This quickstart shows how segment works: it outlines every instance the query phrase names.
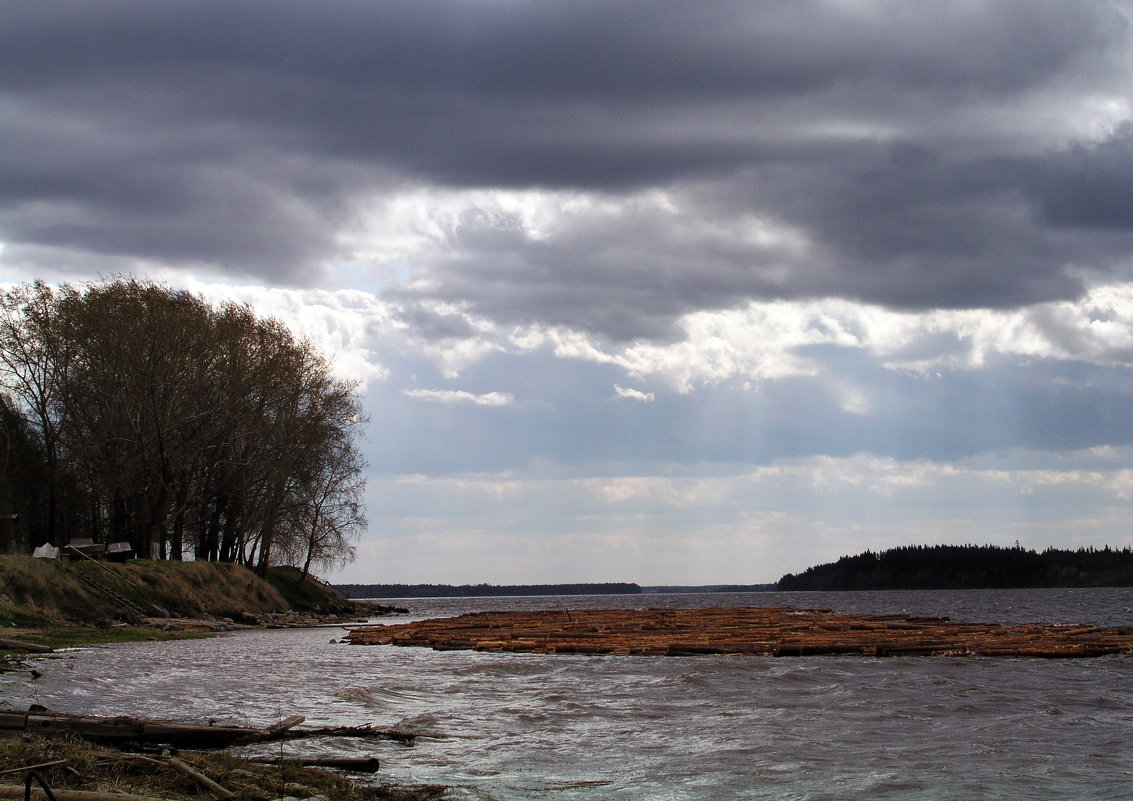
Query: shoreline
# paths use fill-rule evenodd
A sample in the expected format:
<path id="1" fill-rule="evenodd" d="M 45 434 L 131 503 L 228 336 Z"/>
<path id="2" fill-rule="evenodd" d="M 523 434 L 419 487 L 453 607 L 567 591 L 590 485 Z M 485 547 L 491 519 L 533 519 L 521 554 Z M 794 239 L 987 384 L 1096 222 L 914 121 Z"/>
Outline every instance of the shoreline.
<path id="1" fill-rule="evenodd" d="M 381 777 L 376 757 L 354 767 L 324 768 L 295 758 L 268 764 L 231 753 L 229 746 L 202 750 L 159 749 L 160 757 L 127 746 L 93 741 L 64 726 L 52 734 L 0 729 L 0 797 L 23 797 L 25 777 L 31 772 L 41 773 L 59 801 L 194 801 L 202 790 L 210 796 L 237 801 L 277 801 L 303 799 L 318 801 L 442 801 L 450 789 L 440 785 L 395 784 Z M 173 640 L 209 637 L 232 631 L 348 627 L 363 624 L 376 615 L 400 612 L 396 607 L 376 606 L 356 615 L 293 613 L 273 613 L 257 623 L 244 623 L 225 618 L 151 618 L 128 624 L 99 627 L 73 624 L 18 628 L 0 626 L 0 672 L 35 669 L 23 659 L 51 658 L 57 649 L 153 640 Z M 38 710 L 21 711 L 0 708 L 0 714 L 21 716 Z M 98 800 L 86 793 L 103 793 L 106 785 L 114 794 Z M 31 798 L 46 800 L 46 796 L 33 785 Z M 215 781 L 225 792 L 204 785 L 204 779 Z M 186 775 L 185 765 L 199 776 Z M 95 762 L 101 767 L 97 772 L 89 768 Z M 150 724 L 163 722 L 137 718 Z"/>
<path id="2" fill-rule="evenodd" d="M 234 631 L 297 628 L 348 628 L 365 625 L 373 617 L 407 613 L 406 609 L 381 605 L 366 605 L 361 602 L 352 602 L 359 606 L 355 614 L 292 612 L 265 613 L 252 620 L 239 621 L 233 618 L 201 617 L 165 617 L 143 618 L 133 623 L 117 623 L 101 626 L 79 623 L 47 624 L 40 626 L 0 627 L 0 671 L 5 670 L 4 663 L 15 656 L 45 653 L 41 648 L 60 648 L 152 640 L 172 640 L 207 636 Z"/>

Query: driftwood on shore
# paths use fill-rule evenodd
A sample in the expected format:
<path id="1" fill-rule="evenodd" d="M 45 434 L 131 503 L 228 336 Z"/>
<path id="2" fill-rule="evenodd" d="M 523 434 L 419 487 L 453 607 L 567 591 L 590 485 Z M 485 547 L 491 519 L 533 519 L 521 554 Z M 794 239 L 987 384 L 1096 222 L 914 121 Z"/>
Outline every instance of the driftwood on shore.
<path id="1" fill-rule="evenodd" d="M 532 653 L 669 655 L 734 654 L 777 656 L 852 654 L 875 656 L 926 655 L 1028 656 L 1037 657 L 1091 657 L 1117 653 L 1133 653 L 1133 627 L 1105 628 L 1089 625 L 1004 625 L 954 622 L 945 617 L 839 614 L 826 609 L 714 608 L 685 610 L 593 610 L 473 613 L 450 618 L 354 629 L 345 638 L 354 644 L 432 647 L 437 650 L 467 650 Z"/>
<path id="2" fill-rule="evenodd" d="M 79 791 L 75 790 L 53 789 L 50 795 L 57 801 L 166 801 L 162 799 L 145 796 L 114 792 Z M 29 791 L 22 785 L 0 785 L 0 799 L 17 799 L 22 801 L 26 798 Z M 30 798 L 36 801 L 49 801 L 49 797 L 43 789 L 32 786 L 30 790 Z"/>
<path id="3" fill-rule="evenodd" d="M 51 647 L 18 640 L 8 639 L 0 639 L 0 650 L 9 650 L 30 653 L 43 654 L 54 652 Z"/>
<path id="4" fill-rule="evenodd" d="M 93 741 L 112 743 L 134 742 L 167 744 L 179 748 L 221 748 L 238 743 L 251 742 L 273 738 L 269 731 L 249 727 L 148 720 L 130 717 L 105 717 L 74 715 L 45 711 L 18 712 L 14 711 L 0 711 L 0 730 L 17 731 L 48 735 L 72 733 Z"/>
<path id="5" fill-rule="evenodd" d="M 404 732 L 379 730 L 369 726 L 299 729 L 295 727 L 305 721 L 301 715 L 292 716 L 267 729 L 249 727 L 148 720 L 130 717 L 104 717 L 73 715 L 36 709 L 28 712 L 0 710 L 0 731 L 16 731 L 48 735 L 71 733 L 92 741 L 115 744 L 131 743 L 168 745 L 178 748 L 206 749 L 227 747 L 232 745 L 320 736 L 349 737 L 392 740 L 412 746 L 416 735 Z"/>

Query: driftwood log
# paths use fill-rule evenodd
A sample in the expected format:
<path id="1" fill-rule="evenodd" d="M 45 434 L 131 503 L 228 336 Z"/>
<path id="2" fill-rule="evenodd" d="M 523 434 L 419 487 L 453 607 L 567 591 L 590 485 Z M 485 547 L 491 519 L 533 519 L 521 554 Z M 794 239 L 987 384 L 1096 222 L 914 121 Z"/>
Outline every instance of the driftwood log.
<path id="1" fill-rule="evenodd" d="M 24 712 L 0 711 L 0 730 L 17 731 L 48 735 L 74 733 L 88 740 L 111 743 L 122 743 L 126 742 L 167 744 L 179 748 L 222 748 L 239 742 L 251 742 L 268 738 L 268 732 L 250 727 L 227 726 L 148 720 L 129 717 L 104 717 L 71 715 L 46 711 Z"/>
<path id="2" fill-rule="evenodd" d="M 20 651 L 28 653 L 52 653 L 53 649 L 47 646 L 9 639 L 0 639 L 0 650 L 9 650 Z"/>
<path id="3" fill-rule="evenodd" d="M 166 801 L 162 799 L 156 799 L 151 797 L 120 793 L 68 790 L 60 789 L 52 789 L 52 794 L 56 801 Z M 0 799 L 24 799 L 26 791 L 24 785 L 0 785 Z M 39 801 L 48 801 L 48 796 L 40 787 L 31 787 L 30 798 Z"/>
<path id="4" fill-rule="evenodd" d="M 775 656 L 850 654 L 874 656 L 923 655 L 956 655 L 1054 657 L 1087 657 L 1133 652 L 1133 627 L 1105 628 L 1089 625 L 1005 625 L 953 622 L 944 617 L 838 614 L 826 609 L 714 608 L 686 610 L 591 610 L 475 613 L 449 618 L 353 629 L 345 639 L 355 644 L 429 647 L 438 650 L 467 650 L 556 654 L 611 654 L 662 655 L 741 654 Z"/>
<path id="5" fill-rule="evenodd" d="M 318 736 L 392 740 L 407 745 L 413 745 L 417 735 L 401 731 L 377 729 L 367 726 L 297 729 L 298 724 L 305 722 L 303 716 L 294 715 L 267 729 L 249 727 L 148 720 L 130 717 L 104 717 L 72 715 L 44 710 L 37 707 L 35 711 L 23 712 L 0 710 L 0 731 L 17 731 L 48 735 L 71 733 L 92 741 L 114 744 L 132 743 L 169 745 L 178 748 L 197 749 L 224 748 L 232 745 L 280 740 L 292 740 Z"/>
<path id="6" fill-rule="evenodd" d="M 235 794 L 198 770 L 177 757 L 166 756 L 159 759 L 143 755 L 133 755 L 133 759 L 160 766 L 168 766 L 192 778 L 195 782 L 225 799 L 232 799 Z"/>
<path id="7" fill-rule="evenodd" d="M 361 773 L 373 773 L 378 771 L 380 767 L 379 759 L 374 757 L 322 756 L 294 757 L 287 756 L 283 757 L 254 757 L 250 761 L 262 764 L 270 764 L 297 763 L 304 767 L 327 767 Z"/>

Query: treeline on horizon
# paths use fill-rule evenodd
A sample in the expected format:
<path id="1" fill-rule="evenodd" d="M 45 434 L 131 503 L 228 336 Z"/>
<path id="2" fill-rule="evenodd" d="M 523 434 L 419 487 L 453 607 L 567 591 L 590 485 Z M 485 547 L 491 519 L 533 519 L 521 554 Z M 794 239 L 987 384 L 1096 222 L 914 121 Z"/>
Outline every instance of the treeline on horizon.
<path id="1" fill-rule="evenodd" d="M 603 583 L 542 584 L 528 585 L 493 585 L 489 584 L 465 585 L 430 584 L 345 584 L 335 585 L 336 589 L 348 599 L 462 597 L 563 595 L 586 595 L 641 594 L 641 587 L 634 583 Z"/>
<path id="2" fill-rule="evenodd" d="M 778 582 L 778 591 L 927 589 L 1000 589 L 1015 588 L 1133 586 L 1133 549 L 1083 548 L 1074 551 L 1049 548 L 1040 553 L 1020 547 L 935 545 L 931 546 L 905 546 L 877 553 L 869 551 L 853 556 L 844 556 L 835 562 L 812 566 L 802 573 L 785 575 Z"/>

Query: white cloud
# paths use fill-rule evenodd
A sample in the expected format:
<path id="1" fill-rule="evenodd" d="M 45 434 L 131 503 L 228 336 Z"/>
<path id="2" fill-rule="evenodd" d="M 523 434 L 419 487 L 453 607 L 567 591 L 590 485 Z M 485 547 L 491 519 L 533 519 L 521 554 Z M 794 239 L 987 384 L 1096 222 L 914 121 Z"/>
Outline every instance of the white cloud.
<path id="1" fill-rule="evenodd" d="M 475 394 L 464 391 L 454 390 L 439 390 L 420 389 L 416 390 L 405 390 L 403 394 L 416 399 L 448 405 L 467 403 L 490 407 L 501 407 L 514 405 L 514 397 L 509 393 L 494 392 L 482 394 Z"/>
<path id="2" fill-rule="evenodd" d="M 631 388 L 624 388 L 619 385 L 615 384 L 614 387 L 617 398 L 627 399 L 645 402 L 652 402 L 655 398 L 654 392 L 646 392 Z"/>
<path id="3" fill-rule="evenodd" d="M 657 377 L 684 394 L 700 386 L 740 379 L 757 384 L 793 376 L 815 376 L 823 370 L 822 357 L 807 350 L 817 346 L 854 349 L 889 369 L 926 375 L 938 372 L 979 369 L 994 357 L 1015 357 L 1082 361 L 1103 366 L 1133 363 L 1133 283 L 1096 286 L 1080 300 L 1041 304 L 1014 310 L 934 310 L 926 312 L 904 312 L 839 299 L 787 302 L 753 302 L 736 309 L 696 312 L 684 316 L 679 324 L 684 336 L 676 342 L 636 342 L 621 346 L 607 344 L 584 332 L 558 328 L 528 327 L 511 335 L 510 346 L 524 351 L 548 345 L 556 357 L 620 366 L 630 377 Z M 863 388 L 842 387 L 843 405 L 848 412 L 862 413 L 870 407 Z"/>
<path id="4" fill-rule="evenodd" d="M 398 329 L 393 308 L 370 293 L 358 290 L 287 289 L 250 285 L 236 285 L 181 280 L 178 284 L 215 300 L 226 299 L 248 304 L 260 314 L 276 317 L 298 335 L 311 338 L 332 361 L 333 369 L 341 376 L 367 382 L 389 378 L 389 369 L 378 360 L 377 349 L 382 339 Z"/>

